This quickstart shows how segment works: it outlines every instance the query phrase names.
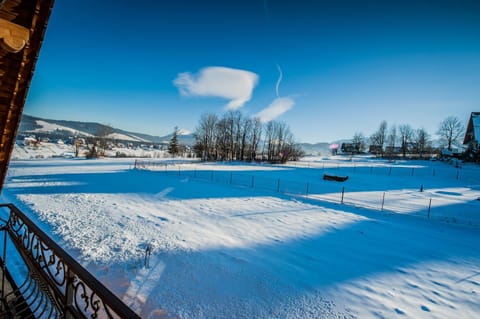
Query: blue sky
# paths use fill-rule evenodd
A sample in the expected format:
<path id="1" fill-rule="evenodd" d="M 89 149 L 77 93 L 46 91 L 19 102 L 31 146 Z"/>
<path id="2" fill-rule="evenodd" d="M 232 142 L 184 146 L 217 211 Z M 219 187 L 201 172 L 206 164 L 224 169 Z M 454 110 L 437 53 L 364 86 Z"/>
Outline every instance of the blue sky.
<path id="1" fill-rule="evenodd" d="M 220 114 L 229 109 L 237 109 L 250 116 L 261 116 L 264 121 L 275 119 L 287 123 L 300 142 L 332 141 L 352 137 L 356 131 L 369 136 L 384 119 L 391 125 L 409 124 L 416 129 L 422 127 L 434 134 L 443 119 L 451 115 L 457 116 L 466 124 L 471 111 L 480 111 L 480 1 L 374 1 L 258 0 L 204 1 L 186 0 L 170 1 L 56 0 L 25 108 L 27 114 L 49 118 L 101 122 L 123 129 L 158 135 L 170 133 L 175 126 L 193 131 L 202 113 L 211 112 Z"/>

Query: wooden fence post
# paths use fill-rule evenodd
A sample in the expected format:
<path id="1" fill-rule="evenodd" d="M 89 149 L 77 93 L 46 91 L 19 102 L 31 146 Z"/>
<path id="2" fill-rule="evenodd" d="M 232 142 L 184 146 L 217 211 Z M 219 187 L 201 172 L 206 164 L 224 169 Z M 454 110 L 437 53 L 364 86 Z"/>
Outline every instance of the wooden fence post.
<path id="1" fill-rule="evenodd" d="M 428 220 L 430 217 L 431 205 L 432 199 L 431 197 L 429 201 L 428 214 Z"/>
<path id="2" fill-rule="evenodd" d="M 386 192 L 383 192 L 382 203 L 381 207 L 381 211 L 383 211 L 384 207 L 385 193 Z"/>

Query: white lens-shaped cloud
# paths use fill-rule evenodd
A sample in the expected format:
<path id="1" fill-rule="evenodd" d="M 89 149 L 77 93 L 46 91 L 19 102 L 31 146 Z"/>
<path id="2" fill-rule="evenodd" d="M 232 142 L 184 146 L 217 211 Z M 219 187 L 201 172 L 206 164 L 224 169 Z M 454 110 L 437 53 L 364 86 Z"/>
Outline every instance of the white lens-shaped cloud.
<path id="1" fill-rule="evenodd" d="M 260 118 L 260 121 L 264 123 L 271 121 L 275 119 L 292 108 L 296 102 L 292 98 L 286 97 L 281 97 L 275 99 L 269 106 L 258 113 L 256 117 Z"/>
<path id="2" fill-rule="evenodd" d="M 224 67 L 212 67 L 202 68 L 196 75 L 189 72 L 179 73 L 173 84 L 177 87 L 182 95 L 190 96 L 221 97 L 230 100 L 226 106 L 227 110 L 235 110 L 241 108 L 245 103 L 251 99 L 253 90 L 258 82 L 258 75 L 249 71 Z"/>

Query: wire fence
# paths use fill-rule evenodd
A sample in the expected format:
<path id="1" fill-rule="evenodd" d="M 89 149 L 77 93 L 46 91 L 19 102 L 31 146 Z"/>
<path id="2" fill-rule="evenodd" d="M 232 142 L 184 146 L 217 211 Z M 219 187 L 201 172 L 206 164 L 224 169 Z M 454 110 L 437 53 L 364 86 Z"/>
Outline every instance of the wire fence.
<path id="1" fill-rule="evenodd" d="M 353 160 L 327 160 L 290 162 L 286 165 L 298 168 L 314 168 L 332 171 L 332 169 L 342 173 L 357 174 L 364 174 L 384 176 L 410 177 L 437 177 L 476 182 L 480 182 L 480 177 L 478 173 L 478 169 L 469 165 L 464 165 L 455 161 L 446 162 L 434 161 L 435 165 L 422 165 L 420 161 L 416 161 L 416 164 L 405 164 L 404 161 L 394 161 L 390 162 L 386 161 L 370 164 L 362 159 L 357 161 Z"/>
<path id="2" fill-rule="evenodd" d="M 321 170 L 317 181 L 302 181 L 290 179 L 283 177 L 275 178 L 263 176 L 261 172 L 254 173 L 255 171 L 208 169 L 208 166 L 177 162 L 173 163 L 137 160 L 133 166 L 137 169 L 150 170 L 183 177 L 246 188 L 250 189 L 342 204 L 382 211 L 413 215 L 428 218 L 439 219 L 454 223 L 464 223 L 472 225 L 480 225 L 480 201 L 478 195 L 474 193 L 464 194 L 433 189 L 426 189 L 421 185 L 415 189 L 411 187 L 393 187 L 387 183 L 389 189 L 380 189 L 377 184 L 374 188 L 370 185 L 358 185 L 353 182 L 340 183 L 333 181 L 324 181 L 319 177 L 323 175 Z M 347 173 L 376 172 L 393 172 L 398 170 L 398 176 L 406 176 L 405 171 L 410 170 L 410 176 L 421 176 L 413 174 L 417 171 L 410 168 L 374 167 L 338 167 L 338 175 L 343 175 Z M 329 174 L 336 171 L 330 167 Z M 235 170 L 235 165 L 230 167 Z"/>

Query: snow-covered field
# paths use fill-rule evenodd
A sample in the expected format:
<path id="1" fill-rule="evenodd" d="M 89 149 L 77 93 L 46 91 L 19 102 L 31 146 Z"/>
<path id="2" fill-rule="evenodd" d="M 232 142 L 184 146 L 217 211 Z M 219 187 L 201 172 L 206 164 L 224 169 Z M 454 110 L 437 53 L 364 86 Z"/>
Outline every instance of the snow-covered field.
<path id="1" fill-rule="evenodd" d="M 133 159 L 12 161 L 3 195 L 3 201 L 13 201 L 57 240 L 87 268 L 144 318 L 176 317 L 181 318 L 477 318 L 480 310 L 480 170 L 478 166 L 464 165 L 461 170 L 442 162 L 402 162 L 390 163 L 367 158 L 349 159 L 338 157 L 321 159 L 315 158 L 285 166 L 226 164 L 180 163 L 158 161 L 135 170 Z M 344 184 L 321 180 L 324 173 L 350 176 Z M 147 269 L 143 267 L 144 250 L 149 243 L 154 249 Z M 344 204 L 339 203 L 344 186 Z"/>
<path id="2" fill-rule="evenodd" d="M 72 158 L 75 154 L 75 149 L 73 145 L 60 143 L 42 142 L 38 145 L 34 146 L 27 146 L 15 144 L 12 154 L 12 160 L 46 159 L 51 158 L 57 158 L 61 157 L 66 158 Z M 150 149 L 119 147 L 115 147 L 105 151 L 105 155 L 109 157 L 130 157 L 153 158 L 161 158 L 168 157 L 168 152 L 166 151 L 154 149 Z M 79 156 L 84 158 L 88 149 L 85 147 L 80 149 Z M 119 138 L 119 135 L 113 135 L 113 138 Z"/>

